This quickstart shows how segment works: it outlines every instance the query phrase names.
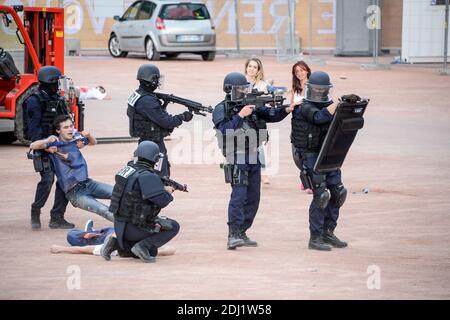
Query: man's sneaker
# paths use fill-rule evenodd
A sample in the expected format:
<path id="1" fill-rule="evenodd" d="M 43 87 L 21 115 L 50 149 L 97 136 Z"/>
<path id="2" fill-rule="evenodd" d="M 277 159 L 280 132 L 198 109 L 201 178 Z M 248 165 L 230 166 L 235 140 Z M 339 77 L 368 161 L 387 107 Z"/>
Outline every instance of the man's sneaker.
<path id="1" fill-rule="evenodd" d="M 40 214 L 31 213 L 31 226 L 32 230 L 37 230 L 41 229 Z"/>
<path id="2" fill-rule="evenodd" d="M 86 220 L 88 221 L 86 222 L 84 231 L 88 233 L 94 232 L 93 231 L 93 227 L 94 223 L 93 220 L 89 219 L 90 220 Z"/>
<path id="3" fill-rule="evenodd" d="M 111 253 L 116 250 L 118 249 L 118 242 L 116 237 L 114 237 L 111 233 L 105 240 L 102 246 L 100 251 L 100 255 L 106 260 L 109 261 L 111 258 Z"/>
<path id="4" fill-rule="evenodd" d="M 333 231 L 329 230 L 327 230 L 323 232 L 322 236 L 323 242 L 332 246 L 336 248 L 344 248 L 348 246 L 348 245 L 346 242 L 342 241 L 334 235 Z"/>
<path id="5" fill-rule="evenodd" d="M 51 218 L 50 222 L 49 223 L 49 228 L 54 229 L 71 229 L 75 227 L 75 225 L 67 221 L 62 217 L 58 217 L 60 218 Z"/>
<path id="6" fill-rule="evenodd" d="M 319 235 L 311 235 L 309 242 L 309 249 L 317 250 L 322 251 L 331 251 L 331 246 L 330 246 L 323 242 L 322 237 Z"/>
<path id="7" fill-rule="evenodd" d="M 146 248 L 139 242 L 133 246 L 131 250 L 133 254 L 140 258 L 143 262 L 150 263 L 152 263 L 156 261 L 156 258 L 150 255 L 150 254 L 147 248 Z"/>
<path id="8" fill-rule="evenodd" d="M 240 235 L 240 237 L 244 242 L 244 246 L 252 247 L 256 247 L 257 246 L 257 242 L 253 240 L 250 239 L 246 234 L 246 232 L 242 232 Z"/>

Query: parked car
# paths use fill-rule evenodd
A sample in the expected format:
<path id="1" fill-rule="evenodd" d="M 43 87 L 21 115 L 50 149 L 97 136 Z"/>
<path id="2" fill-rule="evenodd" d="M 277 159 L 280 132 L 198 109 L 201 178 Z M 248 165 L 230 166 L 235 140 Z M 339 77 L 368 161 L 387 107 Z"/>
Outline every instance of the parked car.
<path id="1" fill-rule="evenodd" d="M 183 1 L 157 0 L 147 1 L 140 0 L 134 2 L 125 12 L 122 17 L 114 16 L 115 23 L 113 24 L 108 45 L 110 54 L 114 57 L 126 57 L 129 52 L 145 53 L 148 60 L 159 60 L 162 54 L 168 57 L 176 57 L 181 53 L 191 53 L 200 54 L 205 61 L 214 61 L 216 50 L 216 39 L 215 28 L 208 11 L 203 2 L 197 0 Z"/>

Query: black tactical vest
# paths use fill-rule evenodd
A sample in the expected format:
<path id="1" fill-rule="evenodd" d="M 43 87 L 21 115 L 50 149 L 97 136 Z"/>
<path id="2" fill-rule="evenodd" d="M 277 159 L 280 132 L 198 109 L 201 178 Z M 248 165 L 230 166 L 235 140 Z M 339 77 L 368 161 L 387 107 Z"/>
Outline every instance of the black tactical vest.
<path id="1" fill-rule="evenodd" d="M 138 181 L 139 175 L 140 175 L 149 170 L 132 165 L 125 167 L 118 172 L 115 177 L 115 184 L 112 195 L 109 209 L 114 215 L 114 220 L 125 222 L 130 222 L 140 227 L 145 227 L 152 223 L 161 210 L 161 208 L 147 200 L 142 199 L 142 195 L 140 189 Z"/>
<path id="2" fill-rule="evenodd" d="M 127 115 L 129 118 L 129 132 L 130 136 L 142 138 L 142 139 L 157 142 L 161 141 L 164 137 L 169 136 L 173 130 L 169 130 L 161 127 L 156 123 L 152 121 L 147 117 L 142 115 L 135 110 L 135 105 L 140 98 L 147 95 L 154 95 L 143 90 L 139 88 L 129 97 L 128 102 Z"/>
<path id="3" fill-rule="evenodd" d="M 69 115 L 69 110 L 67 106 L 66 102 L 64 98 L 59 96 L 57 98 L 54 96 L 50 97 L 46 95 L 39 90 L 36 90 L 36 92 L 32 94 L 38 98 L 40 103 L 42 112 L 40 125 L 42 132 L 42 138 L 45 138 L 56 133 L 53 126 L 54 121 L 57 116 L 62 115 Z M 24 129 L 24 132 L 27 132 L 27 124 Z M 29 137 L 26 138 L 29 139 Z"/>
<path id="4" fill-rule="evenodd" d="M 256 152 L 257 148 L 263 144 L 268 138 L 267 125 L 265 120 L 259 118 L 255 111 L 253 114 L 243 119 L 243 126 L 234 132 L 233 143 L 233 150 L 227 150 L 227 135 L 217 134 L 219 147 L 225 157 L 231 153 L 243 153 Z M 228 105 L 226 101 L 222 102 L 225 106 L 225 121 L 229 121 L 234 115 L 238 113 L 240 109 L 231 105 Z M 228 142 L 228 146 L 230 146 L 232 142 Z M 245 145 L 241 142 L 245 140 Z"/>
<path id="5" fill-rule="evenodd" d="M 315 125 L 309 122 L 305 117 L 302 112 L 293 112 L 291 122 L 292 131 L 291 132 L 291 142 L 295 147 L 300 149 L 304 152 L 319 152 L 322 144 L 327 132 L 330 123 L 322 125 Z M 320 111 L 322 107 L 326 107 L 326 104 L 321 105 L 320 108 L 313 106 L 310 103 L 306 108 L 312 108 L 317 109 L 312 111 Z M 302 108 L 303 104 L 299 107 Z"/>

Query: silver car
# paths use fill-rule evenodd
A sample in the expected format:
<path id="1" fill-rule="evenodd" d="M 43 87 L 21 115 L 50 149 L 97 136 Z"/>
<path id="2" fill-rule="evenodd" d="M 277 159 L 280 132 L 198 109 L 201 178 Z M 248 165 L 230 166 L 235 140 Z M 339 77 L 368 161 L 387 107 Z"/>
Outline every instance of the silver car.
<path id="1" fill-rule="evenodd" d="M 205 61 L 214 61 L 216 50 L 216 41 L 215 28 L 208 11 L 203 2 L 197 0 L 187 1 L 154 0 L 150 1 L 139 0 L 134 2 L 125 12 L 122 17 L 114 16 L 115 23 L 113 24 L 108 46 L 110 54 L 114 57 L 125 57 L 130 52 L 145 53 L 148 60 L 159 60 L 162 54 L 168 57 L 176 57 L 181 53 L 193 53 L 200 54 Z"/>

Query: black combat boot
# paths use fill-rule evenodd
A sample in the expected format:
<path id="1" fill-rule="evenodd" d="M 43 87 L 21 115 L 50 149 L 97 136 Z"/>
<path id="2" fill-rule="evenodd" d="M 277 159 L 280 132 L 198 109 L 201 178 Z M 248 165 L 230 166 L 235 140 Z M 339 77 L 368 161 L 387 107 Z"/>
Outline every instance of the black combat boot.
<path id="1" fill-rule="evenodd" d="M 237 230 L 230 227 L 229 226 L 229 231 L 227 245 L 227 249 L 229 250 L 233 250 L 237 248 L 235 247 L 240 247 L 245 245 L 244 241 L 240 236 L 240 232 Z"/>
<path id="2" fill-rule="evenodd" d="M 156 259 L 154 256 L 150 255 L 150 253 L 146 246 L 141 242 L 136 243 L 131 249 L 132 253 L 138 257 L 144 262 L 149 263 L 153 263 L 157 260 Z"/>
<path id="3" fill-rule="evenodd" d="M 65 220 L 64 217 L 51 217 L 49 224 L 49 228 L 54 229 L 71 229 L 75 227 L 75 225 Z"/>
<path id="4" fill-rule="evenodd" d="M 331 230 L 325 230 L 322 235 L 322 239 L 324 243 L 328 244 L 336 248 L 344 248 L 348 246 L 348 245 L 346 242 L 342 241 L 334 235 L 333 231 Z"/>
<path id="5" fill-rule="evenodd" d="M 251 247 L 256 247 L 258 245 L 256 241 L 252 240 L 246 235 L 246 231 L 243 229 L 241 229 L 240 236 L 240 237 L 244 242 L 244 246 Z"/>
<path id="6" fill-rule="evenodd" d="M 109 235 L 105 240 L 100 252 L 101 256 L 106 260 L 109 261 L 111 258 L 111 253 L 116 250 L 118 249 L 118 243 L 117 238 L 112 235 Z"/>
<path id="7" fill-rule="evenodd" d="M 41 229 L 40 214 L 41 213 L 40 210 L 31 209 L 31 226 L 32 230 L 37 230 Z"/>
<path id="8" fill-rule="evenodd" d="M 309 242 L 309 249 L 324 251 L 331 251 L 331 246 L 330 246 L 323 242 L 322 237 L 321 235 L 315 235 L 311 234 Z"/>

